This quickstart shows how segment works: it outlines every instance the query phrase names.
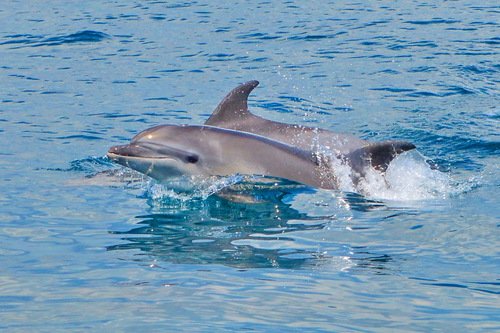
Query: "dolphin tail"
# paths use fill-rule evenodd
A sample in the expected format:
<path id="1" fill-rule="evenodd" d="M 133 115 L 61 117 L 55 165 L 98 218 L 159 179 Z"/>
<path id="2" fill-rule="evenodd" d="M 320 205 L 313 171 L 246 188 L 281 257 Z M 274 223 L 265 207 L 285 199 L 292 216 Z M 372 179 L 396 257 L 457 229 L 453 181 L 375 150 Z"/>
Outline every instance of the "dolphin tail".
<path id="1" fill-rule="evenodd" d="M 350 153 L 346 156 L 353 170 L 357 171 L 360 175 L 364 175 L 363 166 L 369 162 L 373 168 L 381 172 L 385 172 L 393 159 L 400 154 L 406 151 L 412 150 L 416 148 L 415 144 L 403 141 L 386 141 L 384 142 L 380 142 L 367 145 Z"/>
<path id="2" fill-rule="evenodd" d="M 245 118 L 253 114 L 249 112 L 247 103 L 248 97 L 251 92 L 259 83 L 259 82 L 255 80 L 249 81 L 238 86 L 228 93 L 225 97 L 219 104 L 204 125 L 221 126 L 221 124 L 232 122 Z"/>

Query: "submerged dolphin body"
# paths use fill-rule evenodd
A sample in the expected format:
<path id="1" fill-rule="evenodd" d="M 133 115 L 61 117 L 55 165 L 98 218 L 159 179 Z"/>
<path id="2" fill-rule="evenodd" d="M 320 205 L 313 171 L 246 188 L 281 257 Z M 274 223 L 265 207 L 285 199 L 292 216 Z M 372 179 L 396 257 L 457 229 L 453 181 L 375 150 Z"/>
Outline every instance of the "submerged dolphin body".
<path id="1" fill-rule="evenodd" d="M 337 157 L 348 164 L 357 174 L 354 178 L 364 175 L 367 166 L 371 166 L 382 172 L 386 171 L 389 164 L 398 154 L 416 148 L 412 143 L 401 141 L 369 142 L 350 135 L 337 133 L 323 129 L 289 124 L 268 120 L 253 114 L 248 109 L 247 101 L 250 93 L 259 83 L 258 81 L 249 81 L 233 89 L 220 103 L 204 125 L 214 126 L 252 133 L 273 139 L 306 150 Z"/>
<path id="2" fill-rule="evenodd" d="M 167 125 L 161 125 L 146 130 L 135 136 L 129 144 L 111 147 L 107 155 L 111 160 L 140 172 L 160 181 L 182 175 L 211 176 L 224 176 L 238 174 L 259 175 L 284 178 L 314 187 L 329 189 L 337 188 L 336 179 L 325 164 L 320 161 L 317 156 L 308 151 L 280 142 L 254 134 L 209 126 Z"/>

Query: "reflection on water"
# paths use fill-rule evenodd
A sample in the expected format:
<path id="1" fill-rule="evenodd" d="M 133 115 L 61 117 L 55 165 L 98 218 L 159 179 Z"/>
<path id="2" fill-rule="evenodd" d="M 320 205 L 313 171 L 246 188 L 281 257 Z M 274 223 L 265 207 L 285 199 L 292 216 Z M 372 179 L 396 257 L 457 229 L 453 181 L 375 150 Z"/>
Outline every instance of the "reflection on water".
<path id="1" fill-rule="evenodd" d="M 292 208 L 281 200 L 290 193 L 275 193 L 272 199 L 268 192 L 266 196 L 269 200 L 253 204 L 232 201 L 218 196 L 211 196 L 205 200 L 190 200 L 182 204 L 170 202 L 165 197 L 160 213 L 137 217 L 139 221 L 136 227 L 124 232 L 114 232 L 123 236 L 124 243 L 109 246 L 107 250 L 123 250 L 136 249 L 142 251 L 138 255 L 148 254 L 153 256 L 158 260 L 175 263 L 222 264 L 241 268 L 260 267 L 273 267 L 298 268 L 308 260 L 321 255 L 312 250 L 294 246 L 294 239 L 292 233 L 309 230 L 319 230 L 324 228 L 330 217 L 311 217 Z M 261 243 L 262 248 L 244 244 L 244 240 Z M 301 223 L 288 224 L 289 221 L 305 221 Z"/>
<path id="2" fill-rule="evenodd" d="M 137 260 L 164 262 L 179 264 L 220 264 L 243 269 L 276 267 L 290 269 L 297 269 L 335 262 L 338 269 L 344 270 L 356 265 L 363 267 L 373 268 L 377 271 L 383 270 L 385 261 L 391 260 L 388 255 L 373 254 L 363 247 L 355 248 L 342 243 L 330 243 L 325 247 L 320 246 L 322 234 L 327 234 L 331 228 L 346 228 L 346 222 L 349 218 L 351 209 L 367 210 L 374 209 L 381 209 L 382 203 L 368 201 L 357 195 L 346 195 L 341 202 L 333 198 L 330 204 L 323 202 L 329 208 L 324 210 L 327 214 L 319 214 L 296 207 L 295 197 L 305 194 L 314 196 L 311 189 L 300 186 L 277 188 L 253 188 L 241 193 L 238 197 L 251 195 L 260 199 L 257 203 L 252 203 L 230 200 L 225 197 L 213 195 L 205 199 L 196 199 L 180 202 L 176 199 L 166 198 L 152 207 L 152 213 L 137 217 L 138 221 L 135 227 L 127 231 L 110 231 L 121 236 L 121 242 L 107 247 L 109 251 L 126 250 L 136 250 L 133 255 Z M 347 202 L 349 209 L 344 208 Z"/>

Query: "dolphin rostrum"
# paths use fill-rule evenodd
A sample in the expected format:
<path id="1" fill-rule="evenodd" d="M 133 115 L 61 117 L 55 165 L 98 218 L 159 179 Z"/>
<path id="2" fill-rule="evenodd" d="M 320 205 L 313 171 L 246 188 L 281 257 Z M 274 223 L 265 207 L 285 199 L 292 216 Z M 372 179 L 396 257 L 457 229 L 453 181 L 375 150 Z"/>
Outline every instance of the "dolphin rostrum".
<path id="1" fill-rule="evenodd" d="M 395 157 L 403 152 L 417 148 L 412 143 L 401 141 L 370 142 L 351 135 L 336 133 L 325 129 L 289 124 L 268 120 L 253 114 L 248 109 L 247 101 L 250 93 L 260 82 L 253 80 L 240 85 L 227 94 L 214 111 L 204 125 L 209 125 L 257 134 L 266 137 L 309 151 L 317 152 L 337 157 L 350 165 L 359 176 L 364 176 L 365 167 L 370 165 L 381 172 L 385 172 L 389 164 Z"/>
<path id="2" fill-rule="evenodd" d="M 210 126 L 190 125 L 160 125 L 146 130 L 135 136 L 129 144 L 111 147 L 106 155 L 112 160 L 140 172 L 160 181 L 182 175 L 209 176 L 224 176 L 238 174 L 269 176 L 283 178 L 318 188 L 334 189 L 338 187 L 334 176 L 327 164 L 322 162 L 321 158 L 310 151 L 305 150 L 255 134 Z"/>

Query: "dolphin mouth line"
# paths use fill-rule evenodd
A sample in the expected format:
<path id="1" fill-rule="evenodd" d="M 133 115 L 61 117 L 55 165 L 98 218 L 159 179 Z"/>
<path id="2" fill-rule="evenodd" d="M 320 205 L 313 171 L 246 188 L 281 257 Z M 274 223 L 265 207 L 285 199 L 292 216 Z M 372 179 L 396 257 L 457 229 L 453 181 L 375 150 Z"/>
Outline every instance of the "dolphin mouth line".
<path id="1" fill-rule="evenodd" d="M 105 155 L 112 160 L 116 160 L 119 158 L 133 159 L 142 160 L 174 160 L 174 158 L 170 157 L 162 156 L 154 157 L 140 156 L 130 155 L 120 154 L 109 152 Z"/>
<path id="2" fill-rule="evenodd" d="M 121 145 L 111 147 L 108 151 L 108 156 L 127 158 L 147 159 L 164 160 L 168 159 L 171 160 L 177 159 L 182 160 L 188 157 L 189 153 L 183 150 L 173 147 L 171 147 L 155 143 L 142 143 L 140 144 L 134 143 L 131 144 Z"/>

